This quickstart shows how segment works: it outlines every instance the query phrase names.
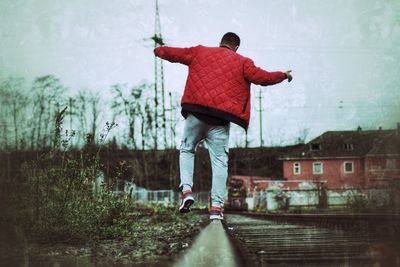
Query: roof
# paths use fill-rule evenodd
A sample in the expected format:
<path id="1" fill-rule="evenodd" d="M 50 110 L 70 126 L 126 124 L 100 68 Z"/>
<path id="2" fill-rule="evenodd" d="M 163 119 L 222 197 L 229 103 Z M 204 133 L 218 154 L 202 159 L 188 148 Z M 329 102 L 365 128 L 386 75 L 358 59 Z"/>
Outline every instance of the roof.
<path id="1" fill-rule="evenodd" d="M 369 157 L 380 156 L 384 155 L 389 156 L 400 156 L 400 133 L 398 132 L 394 132 L 391 134 L 389 134 L 375 141 L 374 145 L 370 151 L 368 152 L 366 156 Z"/>
<path id="2" fill-rule="evenodd" d="M 328 131 L 303 146 L 280 158 L 281 160 L 300 159 L 325 159 L 340 158 L 359 158 L 368 156 L 383 155 L 399 155 L 400 145 L 400 137 L 397 130 L 369 130 L 367 131 L 357 130 L 355 131 Z"/>

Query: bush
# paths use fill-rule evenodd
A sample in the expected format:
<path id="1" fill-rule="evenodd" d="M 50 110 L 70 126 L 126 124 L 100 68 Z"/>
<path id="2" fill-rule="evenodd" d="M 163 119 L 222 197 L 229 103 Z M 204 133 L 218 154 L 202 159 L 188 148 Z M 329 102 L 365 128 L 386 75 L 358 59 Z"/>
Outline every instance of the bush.
<path id="1" fill-rule="evenodd" d="M 347 196 L 347 206 L 352 212 L 357 213 L 363 213 L 370 212 L 375 206 L 371 201 L 365 194 L 355 191 L 354 192 L 350 192 Z"/>
<path id="2" fill-rule="evenodd" d="M 114 238 L 126 235 L 129 228 L 128 203 L 125 198 L 114 196 L 109 186 L 103 185 L 102 189 L 96 195 L 93 190 L 96 179 L 101 173 L 101 166 L 99 158 L 100 147 L 97 147 L 91 142 L 92 138 L 88 137 L 88 143 L 82 151 L 73 151 L 69 146 L 69 141 L 75 134 L 66 132 L 66 139 L 60 139 L 62 115 L 56 123 L 55 137 L 56 141 L 53 148 L 45 153 L 27 168 L 28 188 L 25 197 L 26 209 L 28 218 L 25 229 L 36 240 L 40 241 L 75 242 L 107 238 Z M 109 132 L 116 125 L 107 123 L 105 133 L 101 135 L 103 141 Z"/>
<path id="3" fill-rule="evenodd" d="M 32 234 L 41 239 L 63 241 L 93 238 L 112 238 L 116 236 L 124 234 L 127 228 L 126 217 L 128 206 L 127 200 L 118 196 L 114 196 L 108 186 L 103 186 L 103 189 L 96 196 L 93 191 L 93 183 L 99 171 L 98 164 L 96 160 L 90 165 L 82 164 L 81 167 L 75 159 L 67 158 L 63 158 L 64 165 L 50 164 L 45 167 L 36 171 L 29 181 L 29 187 L 28 210 L 32 211 L 28 219 Z"/>

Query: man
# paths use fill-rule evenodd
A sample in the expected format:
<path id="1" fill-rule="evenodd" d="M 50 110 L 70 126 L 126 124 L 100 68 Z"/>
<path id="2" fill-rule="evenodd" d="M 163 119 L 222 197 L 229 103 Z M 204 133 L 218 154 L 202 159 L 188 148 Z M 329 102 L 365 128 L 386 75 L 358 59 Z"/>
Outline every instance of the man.
<path id="1" fill-rule="evenodd" d="M 236 53 L 240 43 L 240 38 L 235 33 L 229 32 L 222 37 L 219 47 L 206 47 L 201 45 L 189 48 L 159 47 L 154 50 L 155 55 L 166 60 L 187 65 L 189 69 L 187 80 L 181 103 L 182 109 L 182 114 L 185 118 L 184 132 L 180 149 L 180 186 L 182 194 L 179 210 L 183 213 L 189 212 L 194 200 L 192 195 L 194 160 L 196 147 L 201 140 L 205 141 L 209 151 L 212 168 L 212 183 L 211 196 L 210 219 L 223 219 L 222 209 L 226 195 L 226 183 L 228 167 L 229 123 L 232 122 L 239 125 L 247 130 L 250 117 L 250 83 L 266 86 L 279 83 L 286 79 L 290 82 L 292 78 L 290 71 L 284 72 L 268 72 L 255 66 L 252 60 Z"/>

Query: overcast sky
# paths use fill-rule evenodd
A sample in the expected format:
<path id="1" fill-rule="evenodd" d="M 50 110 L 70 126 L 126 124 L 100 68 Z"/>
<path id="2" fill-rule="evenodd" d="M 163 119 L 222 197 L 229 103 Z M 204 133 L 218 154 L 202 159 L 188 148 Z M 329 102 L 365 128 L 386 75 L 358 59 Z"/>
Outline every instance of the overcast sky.
<path id="1" fill-rule="evenodd" d="M 218 45 L 221 36 L 228 31 L 236 32 L 243 40 L 238 52 L 253 59 L 258 66 L 270 71 L 292 69 L 294 78 L 293 82 L 263 88 L 263 130 L 267 145 L 293 143 L 303 129 L 309 129 L 308 139 L 315 137 L 325 131 L 355 129 L 359 125 L 364 128 L 375 129 L 380 126 L 393 129 L 400 118 L 400 1 L 396 0 L 187 0 L 160 0 L 161 28 L 166 43 L 171 46 Z M 15 75 L 25 77 L 30 82 L 37 76 L 55 74 L 73 92 L 83 88 L 101 92 L 105 99 L 109 98 L 111 85 L 117 83 L 138 84 L 145 80 L 153 82 L 154 61 L 152 43 L 144 40 L 154 34 L 155 1 L 150 0 L 122 1 L 90 0 L 83 1 L 39 0 L 1 0 L 0 5 L 0 76 Z M 187 72 L 186 66 L 166 62 L 164 66 L 166 88 L 181 97 Z M 250 139 L 254 147 L 259 144 L 259 121 L 258 104 L 254 98 L 250 130 Z M 233 127 L 231 142 L 237 142 L 237 138 L 244 133 L 237 127 Z M 259 87 L 252 86 L 253 98 L 258 94 Z M 180 119 L 178 126 L 180 130 L 183 124 Z"/>

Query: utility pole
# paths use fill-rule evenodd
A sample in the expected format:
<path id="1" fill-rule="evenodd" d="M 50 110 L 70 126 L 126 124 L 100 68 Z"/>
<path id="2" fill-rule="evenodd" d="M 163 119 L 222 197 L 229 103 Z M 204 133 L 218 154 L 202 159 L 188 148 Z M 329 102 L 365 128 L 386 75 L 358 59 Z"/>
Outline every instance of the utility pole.
<path id="1" fill-rule="evenodd" d="M 159 111 L 161 114 L 161 126 L 163 130 L 164 148 L 168 147 L 167 146 L 166 119 L 165 98 L 164 77 L 163 61 L 159 58 L 155 56 L 154 63 L 154 71 L 155 75 L 154 86 L 154 101 L 155 117 L 154 121 L 155 125 L 154 136 L 154 148 L 156 151 L 158 147 L 158 143 L 157 141 L 159 133 L 158 131 L 160 127 L 159 122 Z M 161 32 L 161 25 L 160 21 L 158 0 L 155 0 L 156 9 L 155 12 L 155 29 L 153 37 L 151 38 L 154 42 L 154 48 L 164 45 L 164 43 Z M 161 106 L 159 106 L 159 95 L 161 95 Z M 161 111 L 159 110 L 161 107 Z"/>
<path id="2" fill-rule="evenodd" d="M 259 108 L 255 110 L 259 112 L 259 119 L 260 137 L 260 147 L 263 147 L 264 145 L 263 135 L 262 128 L 262 112 L 265 110 L 262 107 L 262 100 L 263 98 L 262 93 L 262 89 L 263 88 L 259 87 L 259 93 L 257 97 L 256 97 L 259 101 Z"/>
<path id="3" fill-rule="evenodd" d="M 168 111 L 170 114 L 169 119 L 168 121 L 170 125 L 169 124 L 170 134 L 170 148 L 175 148 L 175 129 L 176 123 L 175 125 L 176 120 L 174 118 L 175 112 L 175 108 L 173 104 L 173 99 L 172 94 L 173 93 L 169 92 L 169 106 L 171 106 L 167 109 L 165 110 Z"/>

